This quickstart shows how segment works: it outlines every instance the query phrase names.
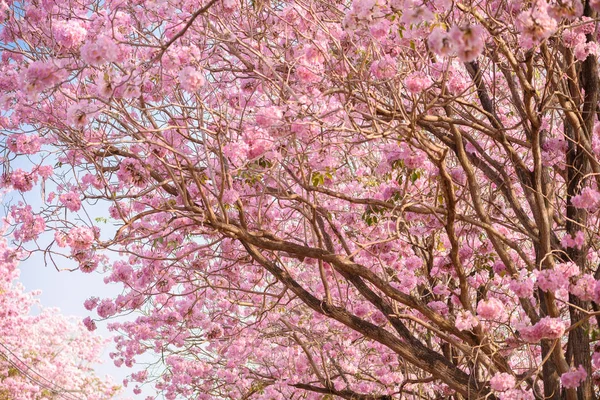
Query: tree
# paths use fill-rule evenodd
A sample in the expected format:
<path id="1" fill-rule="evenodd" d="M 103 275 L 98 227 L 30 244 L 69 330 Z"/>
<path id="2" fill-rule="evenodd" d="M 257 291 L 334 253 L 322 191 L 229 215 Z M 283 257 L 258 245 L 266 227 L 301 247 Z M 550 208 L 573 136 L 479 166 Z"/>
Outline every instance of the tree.
<path id="1" fill-rule="evenodd" d="M 131 375 L 135 383 L 153 382 L 168 398 L 523 399 L 596 399 L 600 393 L 596 383 L 600 352 L 595 352 L 600 320 L 599 260 L 600 158 L 597 0 L 531 1 L 353 0 L 238 1 L 3 0 L 2 7 L 2 121 L 5 137 L 4 187 L 25 193 L 41 186 L 45 206 L 35 209 L 23 202 L 10 207 L 16 241 L 30 251 L 44 251 L 50 260 L 61 254 L 77 261 L 82 272 L 106 271 L 106 281 L 123 284 L 123 294 L 114 299 L 91 298 L 85 305 L 96 313 L 86 324 L 133 311 L 142 312 L 135 322 L 112 322 L 110 327 L 121 332 L 114 362 L 131 366 L 144 354 L 158 355 L 156 364 Z M 85 211 L 95 203 L 109 210 L 109 215 L 95 219 Z M 54 232 L 54 243 L 48 248 L 35 244 L 42 232 Z"/>
<path id="2" fill-rule="evenodd" d="M 55 309 L 43 309 L 36 316 L 30 313 L 37 302 L 35 298 L 36 292 L 25 292 L 23 287 L 17 282 L 19 274 L 18 263 L 23 254 L 8 246 L 7 241 L 0 237 L 0 350 L 0 399 L 21 399 L 26 400 L 49 399 L 83 399 L 90 400 L 110 399 L 118 390 L 118 386 L 111 385 L 110 379 L 97 377 L 94 373 L 93 366 L 99 362 L 99 358 L 106 341 L 90 333 L 81 322 L 75 322 L 63 316 Z"/>

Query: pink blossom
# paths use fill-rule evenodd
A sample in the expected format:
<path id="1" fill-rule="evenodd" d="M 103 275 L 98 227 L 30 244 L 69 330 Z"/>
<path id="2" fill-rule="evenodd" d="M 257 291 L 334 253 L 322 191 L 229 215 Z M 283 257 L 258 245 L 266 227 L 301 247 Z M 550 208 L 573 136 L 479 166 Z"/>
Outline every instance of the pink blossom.
<path id="1" fill-rule="evenodd" d="M 591 211 L 595 211 L 598 207 L 600 202 L 600 193 L 596 190 L 589 187 L 584 187 L 579 194 L 575 196 L 571 199 L 573 205 L 578 208 L 586 209 Z"/>
<path id="2" fill-rule="evenodd" d="M 94 232 L 90 229 L 86 227 L 73 227 L 68 233 L 66 239 L 66 243 L 74 250 L 86 250 L 90 248 L 95 238 Z"/>
<path id="3" fill-rule="evenodd" d="M 117 171 L 117 175 L 120 181 L 125 184 L 132 184 L 138 187 L 142 187 L 147 180 L 147 173 L 142 165 L 138 160 L 134 159 L 127 158 L 119 164 L 119 170 Z"/>
<path id="4" fill-rule="evenodd" d="M 532 400 L 536 398 L 530 390 L 514 389 L 510 389 L 504 392 L 500 392 L 498 395 L 499 400 Z"/>
<path id="5" fill-rule="evenodd" d="M 296 69 L 296 75 L 300 82 L 309 84 L 312 83 L 319 82 L 322 78 L 309 67 L 304 65 L 299 64 Z"/>
<path id="6" fill-rule="evenodd" d="M 468 89 L 471 84 L 465 77 L 458 73 L 454 73 L 447 81 L 447 87 L 449 92 L 454 95 L 458 95 L 462 94 Z"/>
<path id="7" fill-rule="evenodd" d="M 597 346 L 593 354 L 592 355 L 592 364 L 594 368 L 599 369 L 600 367 L 600 352 Z"/>
<path id="8" fill-rule="evenodd" d="M 13 187 L 18 191 L 25 192 L 29 191 L 33 189 L 33 185 L 37 182 L 37 178 L 34 174 L 26 172 L 19 168 L 14 171 L 10 174 L 10 182 Z"/>
<path id="9" fill-rule="evenodd" d="M 592 275 L 588 274 L 584 274 L 579 278 L 575 284 L 571 285 L 570 289 L 570 293 L 576 296 L 585 301 L 589 301 L 594 299 L 594 294 L 596 285 L 596 281 Z"/>
<path id="10" fill-rule="evenodd" d="M 67 122 L 71 125 L 77 128 L 82 128 L 89 124 L 95 113 L 92 106 L 86 102 L 82 102 L 80 103 L 73 103 L 67 110 Z"/>
<path id="11" fill-rule="evenodd" d="M 506 373 L 496 373 L 490 381 L 490 387 L 496 391 L 503 392 L 514 388 L 516 383 L 515 377 L 513 375 Z"/>
<path id="12" fill-rule="evenodd" d="M 96 330 L 97 328 L 95 321 L 90 318 L 91 317 L 87 317 L 83 319 L 83 323 L 85 326 L 90 332 Z"/>
<path id="13" fill-rule="evenodd" d="M 61 69 L 50 62 L 36 61 L 31 63 L 22 76 L 22 81 L 26 92 L 30 95 L 36 95 L 44 90 L 49 88 L 59 83 L 64 78 L 65 74 Z"/>
<path id="14" fill-rule="evenodd" d="M 239 198 L 240 197 L 238 192 L 232 189 L 228 189 L 223 192 L 223 198 L 222 196 L 223 203 L 230 204 L 234 204 Z"/>
<path id="15" fill-rule="evenodd" d="M 581 249 L 583 245 L 585 242 L 585 235 L 583 231 L 579 231 L 576 233 L 574 238 L 570 235 L 565 235 L 561 240 L 561 245 L 566 248 L 570 248 L 575 247 L 579 249 Z"/>
<path id="16" fill-rule="evenodd" d="M 103 299 L 98 305 L 96 311 L 101 318 L 107 318 L 112 316 L 117 312 L 115 304 L 112 300 L 108 299 Z"/>
<path id="17" fill-rule="evenodd" d="M 538 274 L 537 281 L 538 287 L 544 291 L 549 291 L 554 292 L 558 290 L 568 288 L 570 278 L 577 275 L 579 271 L 578 267 L 574 263 L 570 262 L 566 263 L 557 264 L 554 269 L 547 269 L 542 271 Z"/>
<path id="18" fill-rule="evenodd" d="M 442 315 L 448 315 L 449 309 L 448 305 L 444 302 L 442 301 L 432 301 L 427 304 L 430 308 Z"/>
<path id="19" fill-rule="evenodd" d="M 465 26 L 459 27 L 457 24 L 450 29 L 449 35 L 452 41 L 458 57 L 463 62 L 470 62 L 475 60 L 483 51 L 485 44 L 485 34 L 483 29 L 480 25 L 474 24 L 470 24 Z"/>
<path id="20" fill-rule="evenodd" d="M 59 201 L 64 205 L 71 211 L 75 212 L 79 210 L 81 208 L 81 204 L 80 195 L 73 191 L 69 191 L 71 192 L 64 193 L 59 196 Z"/>
<path id="21" fill-rule="evenodd" d="M 371 19 L 378 16 L 379 10 L 383 6 L 383 2 L 376 0 L 354 0 L 352 4 L 352 10 L 355 14 L 357 18 L 362 20 L 367 19 Z"/>
<path id="22" fill-rule="evenodd" d="M 405 79 L 404 83 L 408 91 L 414 94 L 420 93 L 433 84 L 430 78 L 422 72 L 420 70 L 419 72 L 415 72 L 411 74 Z"/>
<path id="23" fill-rule="evenodd" d="M 460 330 L 470 330 L 479 324 L 479 320 L 469 311 L 462 311 L 457 314 L 455 324 L 456 328 Z"/>
<path id="24" fill-rule="evenodd" d="M 594 302 L 599 303 L 600 303 L 600 281 L 596 281 L 594 288 L 593 298 Z"/>
<path id="25" fill-rule="evenodd" d="M 564 322 L 558 318 L 544 317 L 536 324 L 532 326 L 522 328 L 518 331 L 525 342 L 533 343 L 538 342 L 543 339 L 558 339 L 563 336 L 566 328 Z"/>
<path id="26" fill-rule="evenodd" d="M 372 36 L 377 40 L 381 40 L 387 37 L 390 31 L 391 22 L 387 18 L 382 18 L 377 20 L 377 21 L 370 25 L 369 29 Z"/>
<path id="27" fill-rule="evenodd" d="M 93 42 L 86 42 L 81 48 L 81 55 L 83 60 L 90 65 L 97 66 L 108 63 L 118 61 L 119 50 L 115 42 L 110 38 L 106 36 L 100 36 Z"/>
<path id="28" fill-rule="evenodd" d="M 565 19 L 572 20 L 579 17 L 583 14 L 583 5 L 581 1 L 575 0 L 560 0 L 555 2 L 551 2 L 549 6 L 548 13 L 551 17 L 557 20 Z"/>
<path id="29" fill-rule="evenodd" d="M 205 85 L 205 79 L 202 72 L 191 66 L 187 66 L 182 69 L 179 74 L 179 81 L 182 88 L 183 89 L 191 93 L 196 92 Z"/>
<path id="30" fill-rule="evenodd" d="M 65 49 L 72 49 L 81 45 L 85 39 L 87 32 L 80 21 L 73 19 L 69 20 L 59 20 L 53 21 L 52 28 L 54 40 L 59 46 Z"/>
<path id="31" fill-rule="evenodd" d="M 407 0 L 405 3 L 401 19 L 400 18 L 401 23 L 406 25 L 417 24 L 424 22 L 428 22 L 432 20 L 434 16 L 432 12 L 424 5 L 420 4 L 416 1 L 412 0 Z"/>
<path id="32" fill-rule="evenodd" d="M 283 111 L 280 107 L 273 106 L 262 109 L 256 113 L 256 122 L 258 126 L 266 128 L 271 127 L 277 125 L 281 123 L 283 119 Z"/>
<path id="33" fill-rule="evenodd" d="M 439 27 L 435 27 L 430 34 L 428 38 L 427 42 L 429 46 L 433 52 L 440 56 L 448 56 L 452 54 L 453 50 L 453 43 L 451 39 L 449 34 L 444 30 Z"/>
<path id="34" fill-rule="evenodd" d="M 404 260 L 404 267 L 411 271 L 415 271 L 423 266 L 423 261 L 420 257 L 416 256 L 412 256 L 406 257 Z"/>
<path id="35" fill-rule="evenodd" d="M 565 46 L 572 48 L 580 44 L 585 44 L 586 40 L 586 37 L 584 33 L 577 32 L 577 31 L 572 29 L 568 29 L 563 32 L 562 36 Z"/>
<path id="36" fill-rule="evenodd" d="M 15 153 L 26 154 L 35 154 L 40 150 L 41 146 L 41 140 L 38 135 L 16 134 L 12 134 L 7 140 L 7 146 L 9 150 Z"/>
<path id="37" fill-rule="evenodd" d="M 504 311 L 504 307 L 503 303 L 499 300 L 495 298 L 490 298 L 490 299 L 479 302 L 477 306 L 477 311 L 478 315 L 485 319 L 493 320 L 498 318 Z"/>
<path id="38" fill-rule="evenodd" d="M 16 239 L 25 242 L 31 241 L 37 239 L 40 234 L 45 230 L 46 226 L 44 219 L 39 215 L 33 214 L 31 205 L 23 206 L 22 203 L 18 206 L 12 206 L 10 214 L 14 219 L 16 223 L 21 225 L 15 230 L 14 235 Z"/>
<path id="39" fill-rule="evenodd" d="M 569 372 L 563 373 L 560 378 L 562 386 L 566 388 L 576 388 L 587 378 L 587 373 L 584 368 L 580 365 L 577 370 L 573 369 Z"/>
<path id="40" fill-rule="evenodd" d="M 49 178 L 53 173 L 53 167 L 49 165 L 42 165 L 37 168 L 37 173 L 38 171 L 39 176 L 45 179 Z"/>
<path id="41" fill-rule="evenodd" d="M 548 5 L 545 1 L 537 0 L 530 10 L 524 11 L 517 17 L 516 26 L 521 35 L 520 40 L 521 45 L 526 48 L 530 48 L 535 46 L 545 39 L 551 36 L 555 31 L 557 27 L 557 21 L 548 14 Z"/>
<path id="42" fill-rule="evenodd" d="M 588 42 L 586 43 L 581 43 L 577 44 L 574 48 L 574 54 L 577 60 L 581 61 L 585 61 L 589 55 L 599 56 L 600 50 L 596 42 Z"/>
<path id="43" fill-rule="evenodd" d="M 381 59 L 374 62 L 371 66 L 370 70 L 373 75 L 378 79 L 388 79 L 394 77 L 397 73 L 397 61 L 387 55 Z"/>
<path id="44" fill-rule="evenodd" d="M 84 305 L 85 309 L 89 311 L 93 310 L 99 303 L 99 298 L 95 297 L 88 298 L 90 299 L 85 300 Z"/>

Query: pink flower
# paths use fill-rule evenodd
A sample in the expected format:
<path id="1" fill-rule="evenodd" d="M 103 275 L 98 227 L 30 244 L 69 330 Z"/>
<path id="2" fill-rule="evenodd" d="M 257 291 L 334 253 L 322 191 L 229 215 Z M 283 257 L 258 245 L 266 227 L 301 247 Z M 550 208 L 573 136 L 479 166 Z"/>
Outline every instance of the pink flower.
<path id="1" fill-rule="evenodd" d="M 411 271 L 413 271 L 422 267 L 423 265 L 423 261 L 420 257 L 416 256 L 409 256 L 404 259 L 404 266 Z"/>
<path id="2" fill-rule="evenodd" d="M 501 400 L 531 400 L 535 399 L 533 393 L 529 390 L 526 391 L 521 389 L 510 389 L 501 393 L 497 396 Z"/>
<path id="3" fill-rule="evenodd" d="M 542 270 L 538 275 L 537 280 L 538 287 L 544 291 L 549 291 L 554 292 L 558 290 L 568 288 L 570 278 L 577 275 L 579 271 L 578 267 L 573 262 L 563 263 L 559 264 L 553 269 Z"/>
<path id="4" fill-rule="evenodd" d="M 570 286 L 570 292 L 574 295 L 585 301 L 589 301 L 594 299 L 594 294 L 596 283 L 596 281 L 592 275 L 588 274 L 585 274 L 579 278 L 575 284 Z"/>
<path id="5" fill-rule="evenodd" d="M 87 32 L 80 21 L 73 19 L 69 20 L 63 20 L 53 21 L 52 26 L 53 37 L 56 44 L 65 49 L 70 49 L 75 48 L 81 45 L 85 39 Z"/>
<path id="6" fill-rule="evenodd" d="M 490 385 L 493 390 L 497 391 L 502 392 L 506 391 L 515 387 L 516 381 L 514 376 L 507 373 L 496 373 L 490 381 Z"/>
<path id="7" fill-rule="evenodd" d="M 24 206 L 21 205 L 12 207 L 10 215 L 14 218 L 15 222 L 21 225 L 15 230 L 14 235 L 16 239 L 25 242 L 31 241 L 37 239 L 40 234 L 44 231 L 46 227 L 44 219 L 38 215 L 34 215 L 30 205 Z"/>
<path id="8" fill-rule="evenodd" d="M 74 212 L 78 211 L 81 207 L 81 201 L 78 194 L 72 191 L 70 191 L 70 192 L 62 194 L 59 197 L 59 201 L 64 205 L 71 211 Z"/>
<path id="9" fill-rule="evenodd" d="M 119 50 L 115 42 L 110 38 L 106 36 L 99 36 L 95 42 L 86 42 L 81 48 L 81 58 L 88 64 L 95 66 L 117 61 L 119 53 Z"/>
<path id="10" fill-rule="evenodd" d="M 96 311 L 101 318 L 107 318 L 116 314 L 116 307 L 113 301 L 109 299 L 103 299 L 99 304 Z"/>
<path id="11" fill-rule="evenodd" d="M 390 31 L 391 22 L 388 19 L 382 18 L 377 20 L 377 21 L 370 25 L 369 30 L 372 36 L 377 40 L 381 40 L 387 37 Z"/>
<path id="12" fill-rule="evenodd" d="M 240 197 L 238 192 L 234 190 L 230 189 L 226 189 L 228 190 L 224 190 L 222 198 L 223 203 L 232 204 L 234 204 Z"/>
<path id="13" fill-rule="evenodd" d="M 49 165 L 42 165 L 44 166 L 39 166 L 37 169 L 38 175 L 44 179 L 46 179 L 53 175 L 53 167 Z"/>
<path id="14" fill-rule="evenodd" d="M 191 66 L 187 66 L 182 69 L 179 74 L 179 81 L 182 89 L 192 93 L 197 91 L 204 86 L 206 82 L 202 72 Z"/>
<path id="15" fill-rule="evenodd" d="M 581 43 L 576 45 L 574 49 L 574 54 L 578 61 L 585 61 L 589 55 L 593 55 L 597 56 L 599 52 L 598 44 L 594 42 L 589 42 L 585 43 Z"/>
<path id="16" fill-rule="evenodd" d="M 581 249 L 583 245 L 585 242 L 585 235 L 583 231 L 578 231 L 575 235 L 574 239 L 571 235 L 565 235 L 561 241 L 561 245 L 562 245 L 566 248 L 577 247 L 575 248 Z"/>
<path id="17" fill-rule="evenodd" d="M 91 120 L 95 113 L 92 108 L 90 104 L 86 102 L 82 102 L 78 103 L 74 103 L 68 108 L 67 113 L 67 122 L 71 125 L 77 128 L 82 128 L 92 121 Z"/>
<path id="18" fill-rule="evenodd" d="M 523 328 L 518 331 L 525 342 L 534 343 L 538 342 L 543 339 L 558 339 L 563 336 L 566 328 L 564 322 L 558 318 L 544 317 L 535 325 Z"/>
<path id="19" fill-rule="evenodd" d="M 405 25 L 418 24 L 422 22 L 428 22 L 432 20 L 434 16 L 432 12 L 425 6 L 421 4 L 419 4 L 415 1 L 410 0 L 405 3 L 401 19 L 400 18 L 401 23 Z"/>
<path id="20" fill-rule="evenodd" d="M 94 232 L 90 229 L 86 227 L 75 227 L 70 230 L 67 235 L 66 239 L 66 243 L 74 250 L 86 250 L 90 248 L 95 238 Z"/>
<path id="21" fill-rule="evenodd" d="M 59 231 L 55 231 L 54 236 L 55 241 L 58 246 L 62 248 L 66 247 L 67 245 L 67 234 L 63 232 Z"/>
<path id="22" fill-rule="evenodd" d="M 119 166 L 119 170 L 117 172 L 117 176 L 122 183 L 127 184 L 132 184 L 138 187 L 142 187 L 147 179 L 147 174 L 145 170 L 140 161 L 133 159 L 128 158 L 122 161 Z"/>
<path id="23" fill-rule="evenodd" d="M 470 311 L 462 311 L 457 314 L 455 324 L 456 328 L 462 331 L 465 330 L 467 331 L 478 325 L 479 323 L 478 319 L 472 315 Z"/>
<path id="24" fill-rule="evenodd" d="M 544 1 L 538 0 L 531 9 L 523 12 L 517 17 L 516 26 L 521 34 L 520 41 L 521 45 L 526 48 L 531 48 L 539 44 L 540 42 L 549 37 L 557 30 L 557 21 L 548 14 L 548 4 Z"/>
<path id="25" fill-rule="evenodd" d="M 34 174 L 28 173 L 19 168 L 12 172 L 10 176 L 10 182 L 13 187 L 18 191 L 25 192 L 29 191 L 33 188 L 33 184 L 37 182 L 37 178 Z"/>
<path id="26" fill-rule="evenodd" d="M 298 65 L 296 69 L 296 75 L 300 82 L 308 84 L 313 83 L 320 81 L 322 77 L 313 71 L 311 68 L 304 65 Z"/>
<path id="27" fill-rule="evenodd" d="M 89 311 L 93 310 L 98 304 L 99 302 L 99 298 L 95 297 L 92 297 L 86 300 L 85 299 L 84 305 L 85 309 Z"/>
<path id="28" fill-rule="evenodd" d="M 364 20 L 367 19 L 372 19 L 378 15 L 378 12 L 381 7 L 383 2 L 376 0 L 354 0 L 352 4 L 352 10 L 358 19 Z"/>
<path id="29" fill-rule="evenodd" d="M 255 117 L 257 125 L 265 128 L 274 126 L 278 125 L 282 122 L 283 118 L 283 112 L 281 108 L 275 106 L 271 106 L 263 109 L 257 112 Z"/>
<path id="30" fill-rule="evenodd" d="M 480 301 L 477 306 L 477 314 L 483 318 L 491 320 L 496 319 L 504 312 L 504 307 L 503 303 L 499 300 L 495 298 L 491 298 L 486 301 Z"/>
<path id="31" fill-rule="evenodd" d="M 429 46 L 434 53 L 440 56 L 448 56 L 452 54 L 453 50 L 453 44 L 448 33 L 444 30 L 439 27 L 435 27 L 429 36 L 427 41 Z"/>
<path id="32" fill-rule="evenodd" d="M 597 281 L 594 286 L 594 290 L 593 297 L 594 302 L 599 303 L 600 303 L 600 281 Z"/>
<path id="33" fill-rule="evenodd" d="M 440 301 L 432 301 L 427 304 L 430 308 L 442 315 L 448 315 L 449 309 L 448 305 L 444 302 Z"/>
<path id="34" fill-rule="evenodd" d="M 431 79 L 422 72 L 420 70 L 419 72 L 415 72 L 411 74 L 405 79 L 404 83 L 408 91 L 414 94 L 420 93 L 433 84 L 432 83 Z"/>
<path id="35" fill-rule="evenodd" d="M 566 19 L 571 20 L 580 17 L 583 13 L 583 5 L 581 1 L 577 0 L 562 0 L 555 3 L 551 3 L 549 6 L 548 13 L 551 17 L 557 20 Z"/>
<path id="36" fill-rule="evenodd" d="M 41 140 L 38 135 L 16 134 L 12 134 L 6 141 L 7 146 L 9 150 L 15 153 L 26 154 L 35 154 L 40 150 L 41 146 Z"/>
<path id="37" fill-rule="evenodd" d="M 466 90 L 471 84 L 465 77 L 458 73 L 454 73 L 447 81 L 447 87 L 449 92 L 453 95 L 458 95 L 463 94 Z"/>
<path id="38" fill-rule="evenodd" d="M 97 329 L 97 327 L 95 323 L 90 317 L 87 317 L 83 319 L 83 323 L 85 326 L 89 331 L 93 331 Z"/>
<path id="39" fill-rule="evenodd" d="M 385 57 L 379 60 L 373 62 L 370 69 L 371 73 L 378 79 L 388 79 L 394 77 L 397 73 L 397 63 L 394 59 L 387 55 Z"/>
<path id="40" fill-rule="evenodd" d="M 451 28 L 449 35 L 451 38 L 458 57 L 463 62 L 470 62 L 475 60 L 483 51 L 485 44 L 485 36 L 483 28 L 479 25 L 474 24 L 470 24 L 462 27 L 456 25 Z"/>
<path id="41" fill-rule="evenodd" d="M 44 90 L 56 85 L 63 79 L 65 75 L 63 71 L 52 63 L 50 62 L 36 61 L 31 63 L 24 73 L 22 79 L 25 91 L 31 95 L 36 95 Z"/>
<path id="42" fill-rule="evenodd" d="M 572 203 L 575 207 L 589 210 L 594 211 L 598 208 L 600 201 L 600 193 L 597 191 L 589 187 L 587 187 L 582 189 L 580 193 L 572 198 Z"/>
<path id="43" fill-rule="evenodd" d="M 576 388 L 587 378 L 587 373 L 581 364 L 577 370 L 573 369 L 569 372 L 562 374 L 560 378 L 562 386 L 566 388 Z"/>

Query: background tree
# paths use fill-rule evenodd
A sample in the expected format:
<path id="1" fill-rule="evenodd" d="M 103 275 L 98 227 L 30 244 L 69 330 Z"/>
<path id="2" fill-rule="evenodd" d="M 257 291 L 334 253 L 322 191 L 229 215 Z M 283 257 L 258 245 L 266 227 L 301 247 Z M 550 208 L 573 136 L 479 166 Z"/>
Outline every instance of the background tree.
<path id="1" fill-rule="evenodd" d="M 600 135 L 598 122 L 597 1 L 517 1 L 388 0 L 256 2 L 179 0 L 3 1 L 1 83 L 6 154 L 3 186 L 25 193 L 40 183 L 45 206 L 35 210 L 23 203 L 10 206 L 15 239 L 32 251 L 41 232 L 54 231 L 55 242 L 44 250 L 50 262 L 59 253 L 78 261 L 82 272 L 106 271 L 106 281 L 122 283 L 123 294 L 114 299 L 90 299 L 85 305 L 102 319 L 136 310 L 142 313 L 136 321 L 110 324 L 121 333 L 114 362 L 131 366 L 143 354 L 158 354 L 158 363 L 131 376 L 138 383 L 154 381 L 167 398 L 292 398 L 597 399 L 599 288 Z M 92 219 L 82 205 L 98 203 L 110 211 L 106 218 Z M 27 157 L 32 166 L 24 169 L 14 162 Z"/>
<path id="2" fill-rule="evenodd" d="M 78 400 L 83 399 L 96 400 L 112 398 L 119 391 L 119 386 L 113 386 L 109 378 L 100 378 L 96 376 L 93 369 L 106 343 L 103 339 L 90 333 L 81 323 L 73 321 L 63 316 L 55 309 L 43 309 L 36 315 L 31 314 L 32 308 L 36 305 L 35 292 L 25 292 L 23 287 L 17 282 L 19 274 L 18 263 L 23 254 L 8 246 L 4 237 L 0 240 L 0 399 L 20 399 L 27 400 L 50 399 Z"/>

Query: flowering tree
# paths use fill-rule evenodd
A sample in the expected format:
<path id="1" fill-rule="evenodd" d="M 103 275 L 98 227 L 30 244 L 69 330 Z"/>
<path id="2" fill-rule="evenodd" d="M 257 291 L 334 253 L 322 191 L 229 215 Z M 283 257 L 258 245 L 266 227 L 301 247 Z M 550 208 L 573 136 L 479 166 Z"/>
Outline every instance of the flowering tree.
<path id="1" fill-rule="evenodd" d="M 37 315 L 29 315 L 35 303 L 35 292 L 25 293 L 21 284 L 16 283 L 19 273 L 17 267 L 20 254 L 14 249 L 8 247 L 5 239 L 0 239 L 0 399 L 13 399 L 34 400 L 43 399 L 90 400 L 111 399 L 119 387 L 112 386 L 109 379 L 99 379 L 93 372 L 93 364 L 99 362 L 99 357 L 105 344 L 103 339 L 89 333 L 81 323 L 75 323 L 52 309 L 44 309 Z"/>
<path id="2" fill-rule="evenodd" d="M 10 207 L 15 239 L 27 250 L 44 252 L 52 261 L 60 254 L 77 261 L 82 272 L 105 271 L 105 281 L 123 284 L 123 293 L 115 299 L 89 298 L 87 327 L 94 330 L 96 321 L 136 310 L 142 314 L 133 322 L 112 322 L 110 328 L 120 331 L 114 362 L 131 366 L 144 354 L 156 355 L 157 363 L 130 376 L 135 383 L 151 382 L 169 398 L 291 399 L 296 398 L 394 399 L 595 399 L 598 395 L 595 370 L 599 368 L 600 276 L 600 149 L 597 0 L 474 1 L 426 0 L 283 1 L 117 0 L 2 0 L 1 119 L 5 140 L 3 187 L 24 193 L 41 187 L 44 206 L 36 209 L 22 201 Z M 86 211 L 96 203 L 107 209 L 109 216 L 94 219 Z M 55 236 L 50 248 L 37 245 L 39 235 L 50 230 Z"/>

